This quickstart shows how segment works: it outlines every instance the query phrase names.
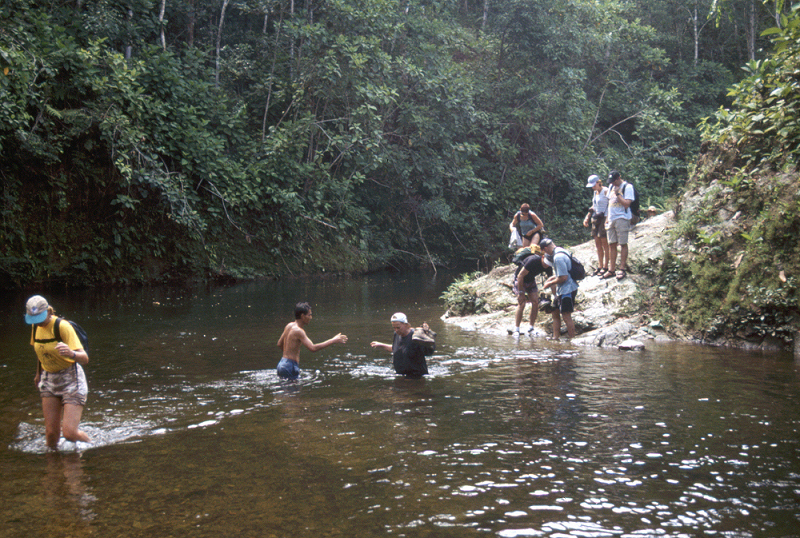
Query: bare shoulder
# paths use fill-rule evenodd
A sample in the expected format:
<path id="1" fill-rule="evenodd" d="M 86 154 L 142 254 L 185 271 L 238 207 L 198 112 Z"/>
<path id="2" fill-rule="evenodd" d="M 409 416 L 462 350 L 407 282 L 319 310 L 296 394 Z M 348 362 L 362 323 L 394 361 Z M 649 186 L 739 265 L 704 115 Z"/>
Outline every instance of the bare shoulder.
<path id="1" fill-rule="evenodd" d="M 294 321 L 288 323 L 284 328 L 282 333 L 278 341 L 278 346 L 282 346 L 285 342 L 293 337 L 295 329 L 299 329 L 296 322 Z"/>
<path id="2" fill-rule="evenodd" d="M 288 325 L 287 326 L 293 334 L 305 334 L 305 330 L 296 323 L 298 322 L 293 322 Z"/>

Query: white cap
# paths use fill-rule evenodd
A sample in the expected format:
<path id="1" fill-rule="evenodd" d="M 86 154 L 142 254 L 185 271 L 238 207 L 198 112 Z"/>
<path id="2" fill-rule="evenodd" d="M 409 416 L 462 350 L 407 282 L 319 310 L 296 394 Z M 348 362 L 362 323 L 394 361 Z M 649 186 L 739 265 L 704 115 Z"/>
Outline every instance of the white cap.
<path id="1" fill-rule="evenodd" d="M 398 322 L 407 324 L 408 322 L 407 316 L 403 313 L 402 312 L 398 312 L 394 314 L 393 314 L 391 318 L 391 322 Z"/>
<path id="2" fill-rule="evenodd" d="M 591 188 L 595 186 L 598 181 L 600 180 L 599 176 L 595 175 L 590 175 L 587 180 L 587 184 L 586 186 L 587 188 Z"/>

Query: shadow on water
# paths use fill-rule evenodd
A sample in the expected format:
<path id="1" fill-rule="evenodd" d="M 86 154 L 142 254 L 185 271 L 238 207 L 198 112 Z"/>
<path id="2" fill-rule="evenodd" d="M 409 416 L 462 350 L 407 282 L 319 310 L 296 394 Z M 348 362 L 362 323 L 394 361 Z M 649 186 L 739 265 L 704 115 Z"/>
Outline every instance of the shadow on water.
<path id="1" fill-rule="evenodd" d="M 91 394 L 82 422 L 93 441 L 87 445 L 62 442 L 59 453 L 45 451 L 40 404 L 32 385 L 33 357 L 20 316 L 24 297 L 4 305 L 0 336 L 6 352 L 1 367 L 0 527 L 4 536 L 342 536 L 347 535 L 456 536 L 493 534 L 499 536 L 796 536 L 800 482 L 800 450 L 797 365 L 789 357 L 653 343 L 642 353 L 628 353 L 465 332 L 442 323 L 438 297 L 447 282 L 382 275 L 365 279 L 332 279 L 320 282 L 260 283 L 209 289 L 154 289 L 50 298 L 62 314 L 73 315 L 89 331 L 93 350 L 88 371 Z M 430 377 L 413 382 L 393 375 L 390 355 L 368 347 L 371 340 L 391 341 L 390 315 L 401 309 L 415 325 L 427 320 L 438 334 L 436 355 L 429 360 Z M 280 355 L 275 343 L 297 300 L 310 300 L 315 313 L 308 334 L 317 342 L 343 331 L 349 344 L 301 354 L 302 380 L 292 384 L 278 379 L 274 369 Z"/>

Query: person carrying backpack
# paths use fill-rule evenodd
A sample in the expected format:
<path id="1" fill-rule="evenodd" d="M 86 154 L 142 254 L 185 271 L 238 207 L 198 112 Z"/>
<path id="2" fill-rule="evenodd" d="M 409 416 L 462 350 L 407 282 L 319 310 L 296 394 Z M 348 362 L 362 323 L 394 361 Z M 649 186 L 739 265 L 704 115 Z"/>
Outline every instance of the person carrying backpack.
<path id="1" fill-rule="evenodd" d="M 572 258 L 566 250 L 556 246 L 552 239 L 546 238 L 539 243 L 546 254 L 543 261 L 545 266 L 553 267 L 554 274 L 546 280 L 543 286 L 553 288 L 556 299 L 554 302 L 557 307 L 552 313 L 553 319 L 553 340 L 560 340 L 561 320 L 563 318 L 569 337 L 574 338 L 576 334 L 572 314 L 578 289 L 578 285 L 569 273 L 572 267 Z"/>
<path id="2" fill-rule="evenodd" d="M 55 316 L 55 311 L 41 295 L 35 295 L 27 300 L 25 320 L 32 327 L 31 342 L 38 359 L 34 381 L 40 393 L 45 423 L 45 434 L 47 447 L 56 449 L 62 434 L 69 442 L 90 442 L 89 436 L 78 428 L 88 393 L 88 387 L 82 366 L 88 365 L 89 357 L 71 323 Z"/>
<path id="3" fill-rule="evenodd" d="M 521 247 L 526 247 L 538 244 L 543 235 L 544 229 L 542 220 L 531 210 L 528 203 L 523 203 L 519 211 L 515 214 L 509 227 L 512 234 L 516 231 L 522 240 Z"/>
<path id="4" fill-rule="evenodd" d="M 610 185 L 607 227 L 607 237 L 609 245 L 609 270 L 603 274 L 601 278 L 608 279 L 614 277 L 618 280 L 625 278 L 628 268 L 627 262 L 629 250 L 628 245 L 628 238 L 631 227 L 632 212 L 630 208 L 635 199 L 634 187 L 629 183 L 623 182 L 620 172 L 613 170 L 609 173 L 608 179 Z M 617 245 L 619 245 L 620 261 L 617 269 Z"/>
<path id="5" fill-rule="evenodd" d="M 521 250 L 523 254 L 514 258 L 517 268 L 514 275 L 512 286 L 512 290 L 518 301 L 515 318 L 515 327 L 508 329 L 509 334 L 517 336 L 520 334 L 520 327 L 525 307 L 527 302 L 531 302 L 530 325 L 527 331 L 530 335 L 534 330 L 535 324 L 538 314 L 538 290 L 535 279 L 537 275 L 545 273 L 552 275 L 552 269 L 544 266 L 542 262 L 542 251 L 538 244 Z"/>

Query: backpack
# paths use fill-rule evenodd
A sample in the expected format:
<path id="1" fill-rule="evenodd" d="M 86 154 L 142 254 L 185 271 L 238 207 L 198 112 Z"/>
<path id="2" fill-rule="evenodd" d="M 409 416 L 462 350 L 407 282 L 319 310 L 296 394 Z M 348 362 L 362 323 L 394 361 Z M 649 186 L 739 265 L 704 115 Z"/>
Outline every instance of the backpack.
<path id="1" fill-rule="evenodd" d="M 85 330 L 79 325 L 75 322 L 70 320 L 64 320 L 71 324 L 77 336 L 80 341 L 84 351 L 88 353 L 89 349 L 88 336 Z M 54 328 L 54 334 L 57 341 L 61 341 L 60 328 L 60 323 L 64 318 L 57 317 L 55 321 Z"/>
<path id="2" fill-rule="evenodd" d="M 568 251 L 569 258 L 570 256 L 571 266 L 568 272 L 570 276 L 576 283 L 586 277 L 586 272 L 584 267 L 582 263 L 570 253 Z"/>
<path id="3" fill-rule="evenodd" d="M 38 343 L 61 342 L 63 341 L 60 332 L 60 324 L 62 320 L 66 321 L 71 324 L 84 350 L 88 353 L 89 349 L 88 344 L 88 336 L 85 330 L 75 322 L 68 320 L 64 320 L 64 318 L 56 317 L 53 330 L 55 339 L 35 339 L 35 327 L 33 328 L 34 334 L 34 341 Z"/>
<path id="4" fill-rule="evenodd" d="M 421 345 L 424 350 L 424 355 L 430 355 L 434 353 L 435 349 L 435 341 L 436 333 L 430 329 L 426 330 L 422 327 L 413 328 L 412 340 Z"/>
<path id="5" fill-rule="evenodd" d="M 525 247 L 517 250 L 514 254 L 512 258 L 512 262 L 518 266 L 522 266 L 524 260 L 528 257 L 535 254 L 541 256 L 542 254 L 541 248 L 537 245 L 533 245 L 531 246 Z"/>
<path id="6" fill-rule="evenodd" d="M 570 261 L 570 267 L 568 271 L 569 275 L 576 283 L 582 280 L 586 277 L 586 272 L 584 267 L 582 263 L 569 252 L 564 249 L 560 249 L 569 257 Z"/>
<path id="7" fill-rule="evenodd" d="M 638 192 L 633 184 L 628 182 L 623 182 L 622 188 L 624 193 L 625 185 L 630 185 L 634 192 L 634 198 L 629 207 L 631 211 L 632 217 L 630 222 L 631 226 L 632 226 L 638 223 L 640 219 L 640 205 Z"/>

